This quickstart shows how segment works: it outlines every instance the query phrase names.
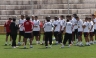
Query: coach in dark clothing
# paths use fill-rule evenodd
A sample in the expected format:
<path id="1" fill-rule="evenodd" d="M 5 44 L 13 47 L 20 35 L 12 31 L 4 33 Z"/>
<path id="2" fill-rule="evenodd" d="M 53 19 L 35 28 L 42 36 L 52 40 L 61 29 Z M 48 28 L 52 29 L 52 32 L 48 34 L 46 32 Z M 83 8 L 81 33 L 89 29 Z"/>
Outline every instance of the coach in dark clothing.
<path id="1" fill-rule="evenodd" d="M 16 20 L 17 19 L 13 18 L 13 21 L 10 25 L 11 34 L 12 38 L 12 47 L 15 48 L 16 48 L 16 44 L 17 32 L 19 28 L 17 24 L 16 26 Z"/>

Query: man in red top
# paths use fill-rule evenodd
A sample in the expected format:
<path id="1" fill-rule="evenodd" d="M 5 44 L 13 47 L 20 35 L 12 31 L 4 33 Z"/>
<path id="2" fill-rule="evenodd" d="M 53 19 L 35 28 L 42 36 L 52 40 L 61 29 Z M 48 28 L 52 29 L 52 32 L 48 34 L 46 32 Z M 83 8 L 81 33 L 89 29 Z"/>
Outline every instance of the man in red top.
<path id="1" fill-rule="evenodd" d="M 33 24 L 30 20 L 30 17 L 26 17 L 26 21 L 24 23 L 24 32 L 25 30 L 24 39 L 25 43 L 24 48 L 26 48 L 27 38 L 31 39 L 30 40 L 30 48 L 32 48 L 32 30 Z"/>
<path id="2" fill-rule="evenodd" d="M 5 46 L 7 46 L 8 42 L 8 37 L 10 34 L 10 41 L 9 45 L 11 45 L 11 39 L 10 28 L 9 29 L 11 22 L 12 19 L 10 17 L 7 22 L 5 22 L 4 26 L 6 30 L 6 39 Z"/>

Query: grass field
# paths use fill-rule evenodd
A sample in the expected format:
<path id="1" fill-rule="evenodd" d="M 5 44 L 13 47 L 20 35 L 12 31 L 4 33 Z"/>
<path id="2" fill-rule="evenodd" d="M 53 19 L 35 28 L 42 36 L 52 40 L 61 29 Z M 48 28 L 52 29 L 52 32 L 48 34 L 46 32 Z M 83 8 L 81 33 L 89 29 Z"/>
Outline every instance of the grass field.
<path id="1" fill-rule="evenodd" d="M 80 47 L 76 46 L 71 46 L 70 48 L 66 47 L 65 48 L 61 48 L 60 49 L 61 45 L 53 45 L 52 48 L 45 49 L 45 46 L 41 45 L 33 45 L 33 48 L 29 48 L 29 45 L 28 47 L 27 45 L 28 49 L 23 49 L 23 46 L 17 47 L 19 48 L 14 49 L 10 46 L 4 46 L 5 40 L 5 35 L 0 35 L 0 58 L 96 58 L 96 44 L 89 46 Z M 35 41 L 34 42 L 35 44 Z"/>

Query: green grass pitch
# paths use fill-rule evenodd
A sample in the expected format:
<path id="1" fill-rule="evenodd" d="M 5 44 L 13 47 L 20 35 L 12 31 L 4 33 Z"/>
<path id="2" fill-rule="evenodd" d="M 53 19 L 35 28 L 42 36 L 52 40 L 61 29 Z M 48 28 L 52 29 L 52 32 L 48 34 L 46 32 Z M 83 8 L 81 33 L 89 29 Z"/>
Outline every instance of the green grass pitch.
<path id="1" fill-rule="evenodd" d="M 29 44 L 28 47 L 27 45 L 28 49 L 23 49 L 23 46 L 17 47 L 19 48 L 14 49 L 10 46 L 4 46 L 5 42 L 5 35 L 0 35 L 0 58 L 96 58 L 96 44 L 89 46 L 80 47 L 76 46 L 71 46 L 70 48 L 66 47 L 65 48 L 61 48 L 60 49 L 61 45 L 53 45 L 52 48 L 45 49 L 45 46 L 43 45 L 33 45 L 33 48 L 29 48 Z M 35 39 L 34 42 L 32 43 L 35 43 Z"/>

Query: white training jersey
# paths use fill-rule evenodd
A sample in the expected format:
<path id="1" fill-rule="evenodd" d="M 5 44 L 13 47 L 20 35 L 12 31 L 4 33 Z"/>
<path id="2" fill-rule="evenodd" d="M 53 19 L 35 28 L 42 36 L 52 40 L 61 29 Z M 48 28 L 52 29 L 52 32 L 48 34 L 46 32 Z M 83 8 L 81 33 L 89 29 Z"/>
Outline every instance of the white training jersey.
<path id="1" fill-rule="evenodd" d="M 61 23 L 62 27 L 61 31 L 62 30 L 63 31 L 66 24 L 66 22 L 63 18 L 63 20 L 59 19 Z"/>
<path id="2" fill-rule="evenodd" d="M 67 33 L 72 34 L 72 28 L 73 26 L 71 22 L 66 22 L 65 31 Z"/>
<path id="3" fill-rule="evenodd" d="M 44 32 L 52 32 L 53 30 L 54 25 L 50 22 L 46 22 L 45 24 L 44 22 L 43 29 L 44 27 Z"/>
<path id="4" fill-rule="evenodd" d="M 40 31 L 40 21 L 38 20 L 33 20 L 33 26 L 34 24 L 33 29 L 33 31 Z"/>
<path id="5" fill-rule="evenodd" d="M 74 20 L 70 20 L 70 22 L 73 24 L 71 25 L 75 25 Z M 75 29 L 71 30 L 74 31 L 75 31 Z"/>
<path id="6" fill-rule="evenodd" d="M 78 29 L 77 23 L 78 23 L 76 19 L 73 17 L 72 19 L 73 23 L 72 22 L 73 26 L 74 24 L 73 31 L 76 29 Z"/>
<path id="7" fill-rule="evenodd" d="M 90 32 L 94 32 L 94 26 L 93 26 L 93 21 L 91 21 L 89 22 L 89 29 L 91 29 Z M 92 26 L 93 26 L 93 29 Z M 92 28 L 92 29 L 91 28 Z"/>
<path id="8" fill-rule="evenodd" d="M 22 20 L 21 18 L 19 21 L 19 31 L 24 31 L 24 26 L 23 25 L 26 20 L 24 19 Z"/>
<path id="9" fill-rule="evenodd" d="M 53 22 L 54 26 L 56 26 L 54 30 L 54 32 L 57 31 L 55 32 L 60 32 L 60 29 L 62 25 L 62 22 L 59 20 L 57 20 Z"/>
<path id="10" fill-rule="evenodd" d="M 82 32 L 83 30 L 83 26 L 82 28 L 83 24 L 83 21 L 80 19 L 78 22 L 77 27 L 78 25 L 78 32 Z"/>
<path id="11" fill-rule="evenodd" d="M 31 22 L 35 21 L 31 19 L 30 19 Z"/>
<path id="12" fill-rule="evenodd" d="M 83 32 L 89 32 L 89 22 L 84 22 L 84 24 L 82 24 L 86 27 L 83 29 Z"/>
<path id="13" fill-rule="evenodd" d="M 94 29 L 96 29 L 96 18 L 93 20 L 94 24 Z"/>

